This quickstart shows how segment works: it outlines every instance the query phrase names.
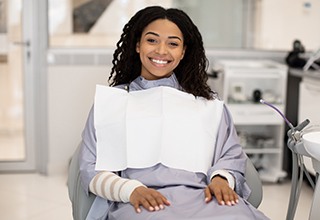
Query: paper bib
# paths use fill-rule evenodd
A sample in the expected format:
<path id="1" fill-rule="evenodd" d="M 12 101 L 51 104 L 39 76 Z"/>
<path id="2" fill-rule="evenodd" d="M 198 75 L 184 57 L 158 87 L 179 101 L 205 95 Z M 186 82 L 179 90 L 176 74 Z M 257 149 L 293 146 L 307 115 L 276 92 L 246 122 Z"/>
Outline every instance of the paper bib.
<path id="1" fill-rule="evenodd" d="M 207 100 L 203 98 L 197 98 L 190 94 L 168 87 L 157 87 L 145 90 L 127 92 L 126 90 L 105 86 L 97 85 L 96 90 L 94 109 L 94 122 L 96 131 L 97 143 L 97 153 L 96 170 L 119 171 L 128 168 L 144 168 L 153 166 L 158 163 L 173 168 L 182 169 L 195 172 L 201 172 L 206 174 L 208 169 L 211 165 L 214 151 L 217 132 L 220 122 L 223 109 L 223 102 L 218 100 Z"/>

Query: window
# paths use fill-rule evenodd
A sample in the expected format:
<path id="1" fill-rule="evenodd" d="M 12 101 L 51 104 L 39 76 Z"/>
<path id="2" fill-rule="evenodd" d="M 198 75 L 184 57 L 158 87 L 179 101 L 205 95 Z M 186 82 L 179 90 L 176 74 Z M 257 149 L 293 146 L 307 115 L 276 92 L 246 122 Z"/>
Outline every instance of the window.
<path id="1" fill-rule="evenodd" d="M 201 32 L 203 37 L 205 46 L 209 48 L 240 49 L 279 50 L 291 50 L 293 41 L 297 39 L 301 40 L 307 50 L 314 50 L 320 46 L 320 30 L 316 28 L 320 26 L 320 2 L 307 3 L 297 1 L 293 2 L 289 0 L 270 0 L 266 1 L 244 0 L 142 0 L 49 0 L 49 13 L 50 43 L 51 47 L 83 47 L 88 48 L 114 47 L 120 36 L 122 28 L 135 12 L 149 5 L 160 5 L 164 7 L 177 7 L 182 9 L 189 14 Z"/>

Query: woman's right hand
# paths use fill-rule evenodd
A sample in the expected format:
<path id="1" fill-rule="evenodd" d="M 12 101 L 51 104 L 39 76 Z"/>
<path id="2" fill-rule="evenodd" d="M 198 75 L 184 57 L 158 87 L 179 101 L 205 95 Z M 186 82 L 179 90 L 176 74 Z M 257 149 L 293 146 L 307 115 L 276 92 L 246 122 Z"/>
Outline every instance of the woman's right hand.
<path id="1" fill-rule="evenodd" d="M 161 193 L 154 189 L 148 188 L 144 186 L 139 186 L 133 191 L 130 197 L 130 202 L 133 206 L 138 214 L 139 213 L 141 212 L 140 206 L 144 207 L 146 210 L 151 211 L 156 211 L 164 209 L 165 205 L 169 207 L 170 203 Z"/>

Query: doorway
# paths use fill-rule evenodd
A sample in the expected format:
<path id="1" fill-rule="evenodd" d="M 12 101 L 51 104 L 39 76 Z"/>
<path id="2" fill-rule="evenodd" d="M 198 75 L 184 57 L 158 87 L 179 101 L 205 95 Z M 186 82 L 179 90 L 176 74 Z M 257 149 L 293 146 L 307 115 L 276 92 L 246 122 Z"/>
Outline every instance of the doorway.
<path id="1" fill-rule="evenodd" d="M 10 1 L 2 0 L 0 3 L 0 29 L 1 47 L 2 49 L 0 57 L 0 137 L 0 161 L 22 161 L 26 159 L 25 133 L 24 112 L 23 70 L 22 66 L 23 58 L 23 48 L 21 12 L 21 0 L 17 1 Z"/>
<path id="2" fill-rule="evenodd" d="M 46 8 L 46 1 L 41 5 L 38 0 L 0 0 L 0 172 L 45 170 L 37 165 L 40 161 L 36 161 L 40 144 L 44 145 L 42 151 L 46 150 L 43 139 L 46 138 L 46 130 L 44 124 L 46 120 L 44 116 L 46 103 L 43 102 L 46 89 L 46 83 L 42 84 L 46 79 L 46 70 L 43 66 L 46 52 L 46 48 L 41 50 L 38 48 L 44 48 L 42 43 L 43 39 L 39 31 L 39 24 L 38 20 L 47 15 L 45 13 L 39 17 L 40 11 Z M 39 158 L 46 158 L 44 154 L 37 157 Z M 39 133 L 42 129 L 45 131 Z"/>

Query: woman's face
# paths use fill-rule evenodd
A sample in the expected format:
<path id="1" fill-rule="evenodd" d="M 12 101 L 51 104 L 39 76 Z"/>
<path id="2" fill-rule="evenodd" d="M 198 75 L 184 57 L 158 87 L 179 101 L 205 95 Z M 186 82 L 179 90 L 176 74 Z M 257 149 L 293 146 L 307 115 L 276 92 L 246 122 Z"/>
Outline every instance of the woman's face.
<path id="1" fill-rule="evenodd" d="M 139 53 L 142 65 L 141 70 L 141 76 L 148 80 L 154 80 L 162 78 L 169 77 L 173 72 L 173 71 L 178 65 L 180 61 L 183 57 L 185 52 L 183 35 L 180 30 L 176 25 L 176 24 L 166 19 L 159 19 L 152 22 L 143 30 L 140 41 L 137 43 L 136 48 L 137 53 Z"/>

